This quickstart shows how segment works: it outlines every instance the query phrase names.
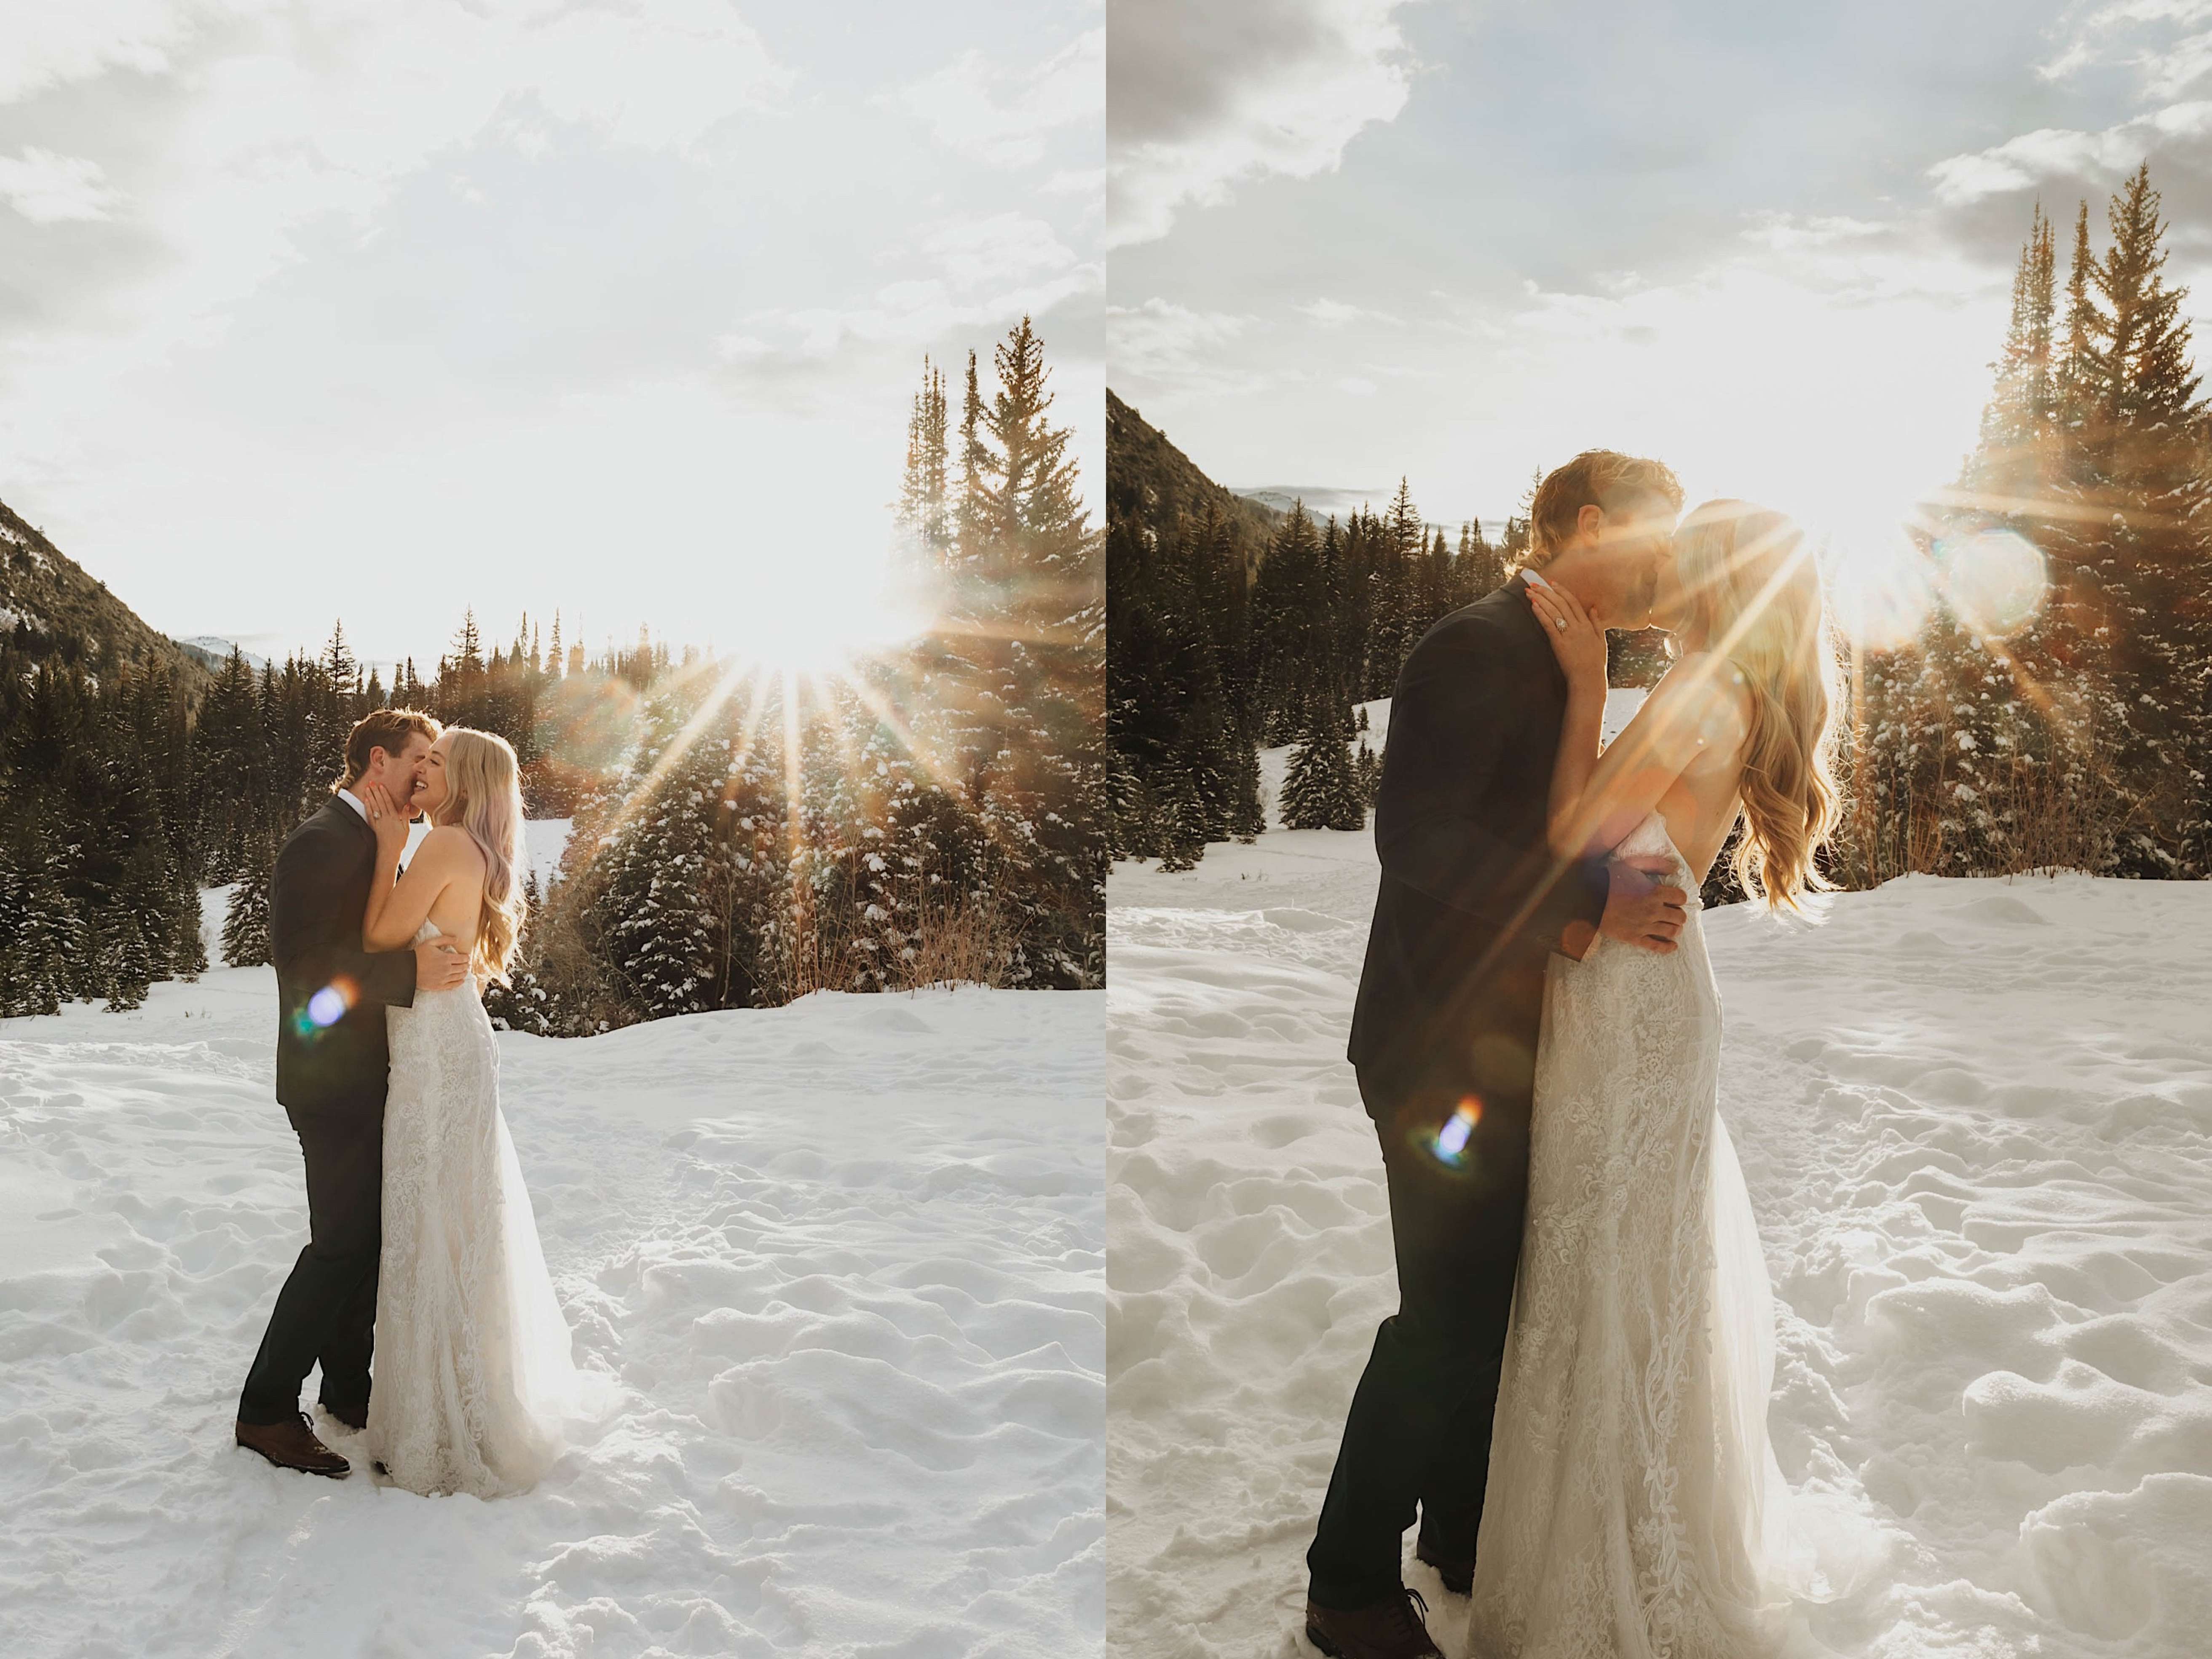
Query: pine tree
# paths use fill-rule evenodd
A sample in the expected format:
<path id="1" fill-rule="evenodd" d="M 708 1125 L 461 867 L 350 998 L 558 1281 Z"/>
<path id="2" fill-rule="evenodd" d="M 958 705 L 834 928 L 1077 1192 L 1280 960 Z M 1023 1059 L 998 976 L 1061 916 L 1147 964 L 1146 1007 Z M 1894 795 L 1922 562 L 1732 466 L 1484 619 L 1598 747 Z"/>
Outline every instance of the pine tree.
<path id="1" fill-rule="evenodd" d="M 1327 829 L 1354 831 L 1365 826 L 1365 811 L 1337 715 L 1318 711 L 1310 720 L 1306 734 L 1290 757 L 1283 790 L 1280 817 L 1286 830 Z"/>
<path id="2" fill-rule="evenodd" d="M 2056 375 L 2057 422 L 2071 450 L 2077 452 L 2083 446 L 2094 405 L 2100 394 L 2094 341 L 2099 320 L 2091 293 L 2094 262 L 2090 242 L 2087 201 L 2079 203 L 2070 253 L 2063 340 Z"/>
<path id="3" fill-rule="evenodd" d="M 156 967 L 155 951 L 138 915 L 125 907 L 111 909 L 104 918 L 99 954 L 100 994 L 106 998 L 106 1012 L 128 1012 L 142 1006 L 150 989 Z"/>
<path id="4" fill-rule="evenodd" d="M 1261 779 L 1256 745 L 1249 728 L 1241 726 L 1234 732 L 1231 750 L 1231 799 L 1226 828 L 1229 835 L 1242 842 L 1249 843 L 1266 830 L 1265 812 L 1261 796 Z"/>
<path id="5" fill-rule="evenodd" d="M 988 534 L 1009 544 L 1023 544 L 1030 561 L 1049 568 L 1077 556 L 1086 537 L 1085 515 L 1078 491 L 1075 462 L 1067 452 L 1073 428 L 1054 425 L 1048 417 L 1054 401 L 1041 343 L 1025 315 L 994 354 L 1000 387 L 983 414 L 983 423 L 996 453 L 988 453 L 982 471 L 981 494 Z"/>
<path id="6" fill-rule="evenodd" d="M 2015 271 L 2007 335 L 1995 370 L 1995 391 L 1984 413 L 1980 443 L 1969 469 L 1970 481 L 1980 488 L 2021 496 L 2045 483 L 2057 410 L 2053 357 L 2054 252 L 2051 226 L 2037 204 Z"/>
<path id="7" fill-rule="evenodd" d="M 2057 857 L 2118 874 L 2160 875 L 2212 870 L 2212 808 L 2205 805 L 2204 774 L 2212 771 L 2212 714 L 2203 689 L 2212 674 L 2203 548 L 2208 497 L 2207 419 L 2192 365 L 2184 290 L 2167 286 L 2159 198 L 2140 167 L 2108 205 L 2111 245 L 2101 258 L 2091 250 L 2087 202 L 2077 211 L 2063 318 L 2054 324 L 2052 227 L 2037 212 L 2016 273 L 2013 311 L 1969 482 L 1996 493 L 1986 506 L 2044 552 L 2051 584 L 2041 608 L 2002 639 L 1981 637 L 1973 593 L 1954 594 L 1922 632 L 1915 676 L 1863 671 L 1865 691 L 1892 702 L 1853 728 L 1879 745 L 1853 769 L 1879 786 L 1887 811 L 1905 815 L 1901 848 L 1863 811 L 1855 815 L 1863 867 L 1999 871 Z M 1936 567 L 1946 571 L 1952 541 L 1968 547 L 1989 520 L 1976 515 L 1936 544 Z"/>
<path id="8" fill-rule="evenodd" d="M 269 964 L 272 959 L 269 932 L 269 890 L 273 877 L 275 850 L 273 841 L 264 833 L 251 866 L 240 874 L 221 934 L 221 954 L 227 965 L 237 967 Z"/>
<path id="9" fill-rule="evenodd" d="M 956 540 L 963 562 L 980 555 L 988 527 L 987 478 L 991 459 L 982 439 L 983 407 L 980 392 L 976 352 L 971 349 L 968 355 L 961 425 L 961 488 L 956 518 Z"/>
<path id="10" fill-rule="evenodd" d="M 76 914 L 56 878 L 52 856 L 41 835 L 13 852 L 0 845 L 0 1017 L 54 1014 L 70 994 L 81 930 Z"/>
<path id="11" fill-rule="evenodd" d="M 953 535 L 948 489 L 947 409 L 942 372 L 925 356 L 922 389 L 915 397 L 909 417 L 905 474 L 902 478 L 898 517 L 912 535 L 926 570 L 940 570 Z"/>
<path id="12" fill-rule="evenodd" d="M 715 1005 L 719 887 L 725 872 L 714 832 L 727 755 L 702 732 L 680 743 L 695 708 L 671 690 L 657 694 L 646 710 L 646 732 L 622 793 L 623 819 L 604 851 L 610 875 L 600 903 L 609 964 L 641 1018 L 649 1019 L 702 1011 Z"/>

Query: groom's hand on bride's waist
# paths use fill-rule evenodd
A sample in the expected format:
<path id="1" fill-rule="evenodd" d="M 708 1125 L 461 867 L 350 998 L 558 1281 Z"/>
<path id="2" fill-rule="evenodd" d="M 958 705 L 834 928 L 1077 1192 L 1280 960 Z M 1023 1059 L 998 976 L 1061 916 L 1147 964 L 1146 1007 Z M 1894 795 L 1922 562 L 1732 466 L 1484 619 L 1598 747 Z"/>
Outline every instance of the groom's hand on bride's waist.
<path id="1" fill-rule="evenodd" d="M 422 942 L 412 947 L 416 958 L 416 987 L 422 990 L 442 990 L 456 988 L 469 973 L 469 962 L 456 937 L 441 934 Z"/>
<path id="2" fill-rule="evenodd" d="M 1662 854 L 1620 860 L 1611 866 L 1611 886 L 1599 929 L 1604 935 L 1662 955 L 1678 949 L 1678 939 L 1686 918 L 1686 890 L 1657 879 L 1673 872 L 1673 861 Z"/>

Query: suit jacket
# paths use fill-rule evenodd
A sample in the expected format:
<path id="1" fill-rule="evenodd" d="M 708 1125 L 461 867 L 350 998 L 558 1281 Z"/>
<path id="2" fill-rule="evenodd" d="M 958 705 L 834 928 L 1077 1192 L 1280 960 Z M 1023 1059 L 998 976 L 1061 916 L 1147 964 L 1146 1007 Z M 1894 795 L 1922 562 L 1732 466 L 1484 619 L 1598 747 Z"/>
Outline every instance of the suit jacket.
<path id="1" fill-rule="evenodd" d="M 363 921 L 375 866 L 375 838 L 368 825 L 347 803 L 335 796 L 293 830 L 278 852 L 270 896 L 270 934 L 280 999 L 276 1097 L 287 1109 L 380 1108 L 386 1094 L 389 1060 L 385 1007 L 412 1005 L 416 963 L 411 949 L 370 953 L 362 947 Z M 337 995 L 316 1000 L 325 988 Z"/>
<path id="2" fill-rule="evenodd" d="M 1502 588 L 1437 622 L 1407 656 L 1395 690 L 1374 826 L 1382 873 L 1352 1025 L 1348 1057 L 1366 1074 L 1415 1083 L 1461 1082 L 1480 1092 L 1526 1098 L 1532 1079 L 1545 965 L 1554 950 L 1578 959 L 1594 940 L 1610 884 L 1605 861 L 1555 860 L 1547 844 L 1547 799 L 1566 702 L 1566 680 L 1518 575 Z"/>

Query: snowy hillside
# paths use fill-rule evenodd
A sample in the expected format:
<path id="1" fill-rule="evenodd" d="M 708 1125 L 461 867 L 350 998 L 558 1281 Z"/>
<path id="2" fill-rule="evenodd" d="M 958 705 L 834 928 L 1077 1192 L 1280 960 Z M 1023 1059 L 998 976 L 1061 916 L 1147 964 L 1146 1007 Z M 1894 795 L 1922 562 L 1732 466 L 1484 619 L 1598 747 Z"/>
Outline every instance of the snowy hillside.
<path id="1" fill-rule="evenodd" d="M 501 1036 L 505 1104 L 581 1363 L 620 1377 L 627 1408 L 526 1498 L 424 1499 L 357 1473 L 338 1484 L 277 1471 L 229 1443 L 235 1395 L 280 1281 L 305 1237 L 299 1155 L 270 1092 L 274 984 L 268 969 L 216 969 L 197 984 L 159 984 L 143 1011 L 0 1022 L 0 1649 L 12 1655 L 723 1655 L 983 1654 L 1050 1658 L 1097 1650 L 1103 1611 L 1103 1214 L 1097 1109 L 1103 998 L 966 990 L 910 997 L 817 996 L 781 1010 L 696 1015 L 574 1042 Z"/>
<path id="2" fill-rule="evenodd" d="M 1706 918 L 1728 1020 L 1721 1104 L 1745 1166 L 1781 1306 L 1779 1376 L 1770 1421 L 1786 1474 L 1856 1521 L 1860 1557 L 1831 1563 L 1850 1582 L 1839 1600 L 1802 1617 L 1799 1650 L 1908 1659 L 2150 1659 L 2203 1651 L 2212 1621 L 2212 887 L 2092 879 L 1976 881 L 1914 878 L 1836 899 L 1825 927 L 1786 927 L 1740 905 Z M 1374 1327 L 1396 1300 L 1379 1154 L 1342 1051 L 1376 878 L 1369 836 L 1310 830 L 1216 848 L 1190 872 L 1119 866 L 1110 881 L 1109 1632 L 1117 1650 L 1165 1656 L 1303 1654 L 1304 1555 Z M 1466 1606 L 1410 1559 L 1407 1577 L 1435 1608 L 1431 1627 L 1457 1659 Z"/>
<path id="3" fill-rule="evenodd" d="M 237 650 L 246 665 L 258 673 L 268 665 L 267 658 L 243 649 L 228 637 L 208 635 L 190 636 L 178 640 L 179 644 L 201 653 L 204 658 L 211 659 L 210 666 L 218 666 Z"/>

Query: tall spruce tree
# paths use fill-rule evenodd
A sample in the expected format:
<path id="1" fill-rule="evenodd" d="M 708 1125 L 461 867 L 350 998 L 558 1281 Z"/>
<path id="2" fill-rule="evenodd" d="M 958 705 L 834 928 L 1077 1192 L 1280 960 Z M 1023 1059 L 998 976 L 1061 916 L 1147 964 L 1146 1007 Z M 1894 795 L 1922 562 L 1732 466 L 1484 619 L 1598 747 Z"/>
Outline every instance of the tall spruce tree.
<path id="1" fill-rule="evenodd" d="M 246 866 L 239 876 L 220 936 L 222 958 L 228 966 L 238 967 L 269 964 L 272 960 L 269 928 L 269 897 L 274 871 L 275 845 L 264 831 Z"/>
<path id="2" fill-rule="evenodd" d="M 1311 716 L 1305 736 L 1289 757 L 1279 813 L 1285 829 L 1323 829 L 1354 831 L 1365 826 L 1365 808 L 1340 718 L 1334 711 L 1318 710 Z"/>
<path id="3" fill-rule="evenodd" d="M 942 372 L 925 356 L 921 386 L 914 398 L 909 416 L 906 461 L 898 507 L 898 519 L 913 538 L 915 552 L 927 573 L 939 572 L 952 535 L 948 477 L 947 408 Z"/>

